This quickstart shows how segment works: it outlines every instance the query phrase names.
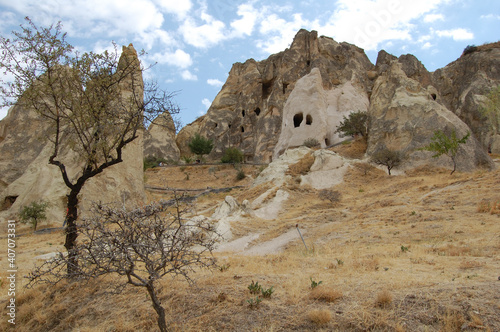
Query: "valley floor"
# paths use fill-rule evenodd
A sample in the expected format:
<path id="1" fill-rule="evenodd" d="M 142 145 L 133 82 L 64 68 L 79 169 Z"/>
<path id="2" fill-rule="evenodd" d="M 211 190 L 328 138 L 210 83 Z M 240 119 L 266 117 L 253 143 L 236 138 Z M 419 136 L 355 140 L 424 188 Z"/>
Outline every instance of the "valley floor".
<path id="1" fill-rule="evenodd" d="M 278 217 L 272 220 L 262 220 L 248 215 L 230 224 L 234 239 L 247 237 L 245 250 L 230 249 L 216 253 L 219 268 L 211 271 L 196 271 L 194 286 L 179 279 L 163 278 L 160 298 L 167 312 L 167 323 L 172 331 L 492 331 L 500 331 L 500 171 L 449 174 L 449 170 L 420 168 L 397 176 L 389 176 L 381 170 L 359 164 L 350 168 L 341 184 L 331 189 L 340 193 L 339 201 L 331 202 L 314 189 L 303 188 L 292 180 L 283 187 L 290 195 Z M 135 331 L 156 329 L 156 314 L 144 289 L 129 286 L 119 295 L 105 293 L 118 278 L 107 278 L 86 284 L 60 284 L 54 287 L 42 286 L 29 290 L 22 288 L 23 281 L 18 280 L 16 331 Z M 197 213 L 209 216 L 226 195 L 234 196 L 240 203 L 247 198 L 250 202 L 270 187 L 250 187 L 251 181 L 261 170 L 261 166 L 242 166 L 247 178 L 242 181 L 235 181 L 236 171 L 232 166 L 201 165 L 156 169 L 145 173 L 147 184 L 155 187 L 192 189 L 240 187 L 224 193 L 210 193 L 198 197 L 196 204 Z M 17 239 L 18 278 L 30 271 L 36 256 L 62 249 L 63 232 L 32 235 L 27 228 L 18 230 L 25 235 Z M 272 297 L 259 300 L 247 287 L 256 281 L 265 289 L 274 288 Z M 2 309 L 6 310 L 8 286 L 5 267 L 1 272 Z M 150 199 L 169 198 L 170 193 L 164 190 L 150 190 Z M 287 240 L 265 251 L 257 250 L 289 233 Z M 6 245 L 2 245 L 0 254 L 2 267 L 7 265 Z M 10 327 L 4 312 L 0 328 L 6 330 Z M 306 249 L 296 229 L 297 223 L 304 237 Z"/>

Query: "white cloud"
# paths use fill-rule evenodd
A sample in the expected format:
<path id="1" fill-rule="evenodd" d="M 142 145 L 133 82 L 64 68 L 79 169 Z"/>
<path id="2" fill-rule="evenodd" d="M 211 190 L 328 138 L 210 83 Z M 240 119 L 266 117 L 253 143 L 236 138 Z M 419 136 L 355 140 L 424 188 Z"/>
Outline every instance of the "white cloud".
<path id="1" fill-rule="evenodd" d="M 205 98 L 200 102 L 205 106 L 206 110 L 207 109 L 211 106 L 211 103 L 209 99 Z"/>
<path id="2" fill-rule="evenodd" d="M 249 36 L 252 34 L 256 21 L 259 15 L 259 11 L 250 4 L 243 4 L 238 7 L 237 14 L 243 18 L 234 21 L 230 23 L 231 26 L 234 30 L 232 34 L 236 37 L 243 37 L 244 35 Z"/>
<path id="3" fill-rule="evenodd" d="M 336 4 L 337 8 L 328 23 L 319 28 L 319 33 L 331 36 L 338 41 L 346 41 L 355 44 L 368 50 L 377 50 L 378 44 L 388 40 L 412 40 L 411 33 L 415 27 L 411 22 L 416 19 L 420 18 L 425 14 L 435 9 L 439 5 L 449 0 L 429 0 L 411 1 L 383 0 L 361 0 L 357 1 L 343 0 L 338 0 Z"/>
<path id="4" fill-rule="evenodd" d="M 282 51 L 289 46 L 289 45 L 298 31 L 303 27 L 307 26 L 313 29 L 317 24 L 316 20 L 313 22 L 303 19 L 301 14 L 297 13 L 292 15 L 292 21 L 287 21 L 279 17 L 274 13 L 265 17 L 261 22 L 259 32 L 265 37 L 257 42 L 257 46 L 267 53 L 276 53 Z"/>
<path id="5" fill-rule="evenodd" d="M 227 38 L 225 32 L 225 24 L 221 21 L 215 19 L 206 12 L 206 8 L 202 7 L 198 16 L 203 23 L 198 25 L 194 17 L 187 17 L 183 23 L 179 28 L 179 30 L 183 36 L 185 42 L 193 46 L 200 48 L 207 48 L 215 45 Z"/>
<path id="6" fill-rule="evenodd" d="M 422 47 L 422 49 L 428 49 L 432 47 L 432 44 L 430 42 L 426 42 Z"/>
<path id="7" fill-rule="evenodd" d="M 178 48 L 175 52 L 171 53 L 172 52 L 156 53 L 151 56 L 152 60 L 160 64 L 166 64 L 184 69 L 190 67 L 193 63 L 192 59 L 189 53 L 188 53 Z"/>
<path id="8" fill-rule="evenodd" d="M 164 10 L 169 13 L 175 14 L 179 19 L 180 19 L 184 18 L 191 9 L 192 8 L 192 4 L 190 0 L 155 0 L 156 3 Z"/>
<path id="9" fill-rule="evenodd" d="M 207 84 L 208 84 L 215 87 L 222 87 L 224 83 L 224 82 L 221 81 L 217 79 L 207 79 Z"/>
<path id="10" fill-rule="evenodd" d="M 496 14 L 490 14 L 486 15 L 481 15 L 480 18 L 483 19 L 489 19 L 500 20 L 500 15 Z"/>
<path id="11" fill-rule="evenodd" d="M 164 21 L 163 16 L 155 5 L 149 0 L 76 0 L 70 1 L 48 0 L 41 1 L 37 0 L 27 0 L 23 1 L 10 1 L 3 6 L 8 6 L 24 16 L 29 16 L 35 23 L 47 26 L 55 22 L 54 13 L 58 13 L 56 17 L 64 23 L 64 30 L 72 35 L 91 36 L 100 34 L 112 37 L 122 36 L 127 36 L 127 34 L 140 34 L 146 31 L 152 31 L 161 27 Z"/>
<path id="12" fill-rule="evenodd" d="M 474 34 L 462 28 L 456 28 L 458 29 L 442 30 L 437 30 L 436 33 L 439 37 L 449 37 L 456 41 L 463 40 L 469 40 L 474 38 Z"/>
<path id="13" fill-rule="evenodd" d="M 184 70 L 183 72 L 182 70 L 181 76 L 184 80 L 197 81 L 198 79 L 196 75 L 192 73 L 188 70 Z"/>
<path id="14" fill-rule="evenodd" d="M 424 17 L 424 22 L 429 23 L 435 22 L 435 21 L 439 20 L 444 21 L 444 16 L 441 14 L 429 14 Z"/>

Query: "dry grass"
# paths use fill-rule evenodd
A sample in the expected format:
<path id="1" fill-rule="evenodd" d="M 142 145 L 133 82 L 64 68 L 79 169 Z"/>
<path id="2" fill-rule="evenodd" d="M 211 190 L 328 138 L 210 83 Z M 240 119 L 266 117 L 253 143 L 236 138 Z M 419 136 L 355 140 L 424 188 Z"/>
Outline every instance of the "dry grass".
<path id="1" fill-rule="evenodd" d="M 342 200 L 335 205 L 322 202 L 315 191 L 293 190 L 278 219 L 265 221 L 250 216 L 232 224 L 235 237 L 260 232 L 260 237 L 249 246 L 259 245 L 280 235 L 300 224 L 310 251 L 306 251 L 299 237 L 287 244 L 282 252 L 272 252 L 264 256 L 250 256 L 227 253 L 216 254 L 220 265 L 228 268 L 197 272 L 193 276 L 197 282 L 192 286 L 181 280 L 165 278 L 159 283 L 163 286 L 160 297 L 167 312 L 168 325 L 173 331 L 316 331 L 320 329 L 346 331 L 456 331 L 464 327 L 470 330 L 500 331 L 500 306 L 498 302 L 500 227 L 498 215 L 479 209 L 483 199 L 490 203 L 497 202 L 500 183 L 500 172 L 456 173 L 450 177 L 449 171 L 422 167 L 401 176 L 389 176 L 379 169 L 371 169 L 365 174 L 363 167 L 352 167 L 345 176 L 345 182 L 331 189 L 342 193 Z M 31 290 L 22 289 L 23 277 L 32 268 L 35 256 L 63 249 L 64 233 L 31 235 L 28 227 L 18 229 L 24 235 L 17 239 L 18 282 L 16 331 L 132 331 L 156 329 L 156 316 L 144 289 L 128 287 L 119 295 L 105 293 L 121 278 L 116 276 L 85 284 L 61 284 L 55 287 L 41 286 Z M 275 293 L 252 310 L 246 301 L 254 296 L 247 288 L 253 279 L 266 288 L 274 286 Z M 228 195 L 251 201 L 272 187 L 263 185 L 249 190 L 235 190 Z M 200 197 L 199 202 L 209 215 L 228 193 Z M 197 170 L 191 170 L 189 183 L 196 183 L 199 177 L 215 176 L 200 165 Z M 229 167 L 214 171 L 221 181 L 217 185 L 224 186 L 223 171 L 233 182 L 233 169 Z M 149 181 L 161 182 L 163 169 L 149 175 Z M 0 284 L 2 307 L 6 304 L 6 282 Z M 0 264 L 6 264 L 6 245 L 0 247 Z M 179 179 L 169 178 L 169 186 L 175 179 L 180 187 L 185 173 L 178 172 Z M 310 278 L 323 283 L 311 291 Z M 9 330 L 8 323 L 4 319 L 0 324 L 0 330 Z M 6 270 L 0 272 L 0 276 L 5 282 Z M 401 251 L 402 245 L 410 250 Z"/>
<path id="2" fill-rule="evenodd" d="M 308 173 L 315 160 L 313 155 L 311 154 L 313 153 L 308 153 L 300 160 L 296 163 L 289 166 L 287 173 L 293 177 L 295 177 L 299 175 L 304 175 Z"/>
<path id="3" fill-rule="evenodd" d="M 330 310 L 326 309 L 316 309 L 308 312 L 307 316 L 310 321 L 319 326 L 324 326 L 328 324 L 331 321 L 332 317 Z"/>

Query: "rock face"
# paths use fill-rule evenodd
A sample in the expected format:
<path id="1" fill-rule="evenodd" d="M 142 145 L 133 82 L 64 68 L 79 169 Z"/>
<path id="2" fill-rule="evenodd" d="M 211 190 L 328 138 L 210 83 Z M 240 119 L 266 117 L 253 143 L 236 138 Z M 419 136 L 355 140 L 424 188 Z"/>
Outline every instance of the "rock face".
<path id="1" fill-rule="evenodd" d="M 477 51 L 467 54 L 463 54 L 460 58 L 441 69 L 436 70 L 432 75 L 432 83 L 436 88 L 439 94 L 439 98 L 443 105 L 453 112 L 464 122 L 470 127 L 474 135 L 481 143 L 483 147 L 491 149 L 493 145 L 500 145 L 493 140 L 496 133 L 490 131 L 485 118 L 481 111 L 484 104 L 485 97 L 492 88 L 500 85 L 500 43 L 495 43 L 477 47 Z M 500 150 L 490 152 L 500 153 Z"/>
<path id="2" fill-rule="evenodd" d="M 377 79 L 374 86 L 369 109 L 369 135 L 367 152 L 369 155 L 383 148 L 402 151 L 409 155 L 409 165 L 414 166 L 420 163 L 433 162 L 445 167 L 450 163 L 445 156 L 435 161 L 429 157 L 433 153 L 418 151 L 418 149 L 428 144 L 435 130 L 441 130 L 448 131 L 455 130 L 458 137 L 464 136 L 470 129 L 459 117 L 435 100 L 434 89 L 425 87 L 417 80 L 409 77 L 405 71 L 405 64 L 397 60 L 391 60 L 386 70 Z M 457 165 L 459 170 L 469 171 L 481 166 L 492 168 L 494 164 L 475 138 L 471 137 L 466 144 L 461 145 L 457 158 Z M 425 81 L 425 71 L 423 76 Z"/>
<path id="3" fill-rule="evenodd" d="M 366 101 L 372 83 L 365 73 L 373 67 L 362 49 L 347 43 L 338 43 L 327 37 L 318 37 L 315 31 L 300 30 L 295 37 L 290 48 L 263 61 L 248 60 L 244 63 L 234 63 L 226 82 L 210 107 L 206 115 L 182 129 L 177 138 L 177 142 L 188 140 L 191 134 L 196 132 L 215 141 L 215 148 L 209 157 L 218 160 L 226 148 L 237 147 L 244 153 L 246 162 L 269 162 L 276 156 L 275 149 L 279 139 L 282 147 L 299 145 L 303 143 L 280 137 L 284 123 L 292 123 L 297 111 L 303 113 L 305 126 L 307 122 L 307 112 L 312 112 L 311 107 L 307 110 L 300 110 L 289 105 L 290 112 L 284 112 L 285 104 L 295 89 L 299 79 L 311 73 L 315 86 L 310 96 L 323 94 L 322 109 L 315 111 L 312 123 L 323 127 L 322 133 L 314 136 L 324 145 L 329 144 L 324 140 L 334 140 L 331 128 L 327 129 L 328 124 L 321 122 L 329 117 L 324 113 L 329 109 L 347 112 L 351 108 L 340 101 L 338 96 L 331 96 L 326 92 L 331 90 L 340 95 L 342 90 L 358 94 Z M 189 154 L 184 145 L 179 144 L 181 155 Z M 307 89 L 303 84 L 301 90 Z"/>
<path id="4" fill-rule="evenodd" d="M 303 145 L 306 139 L 315 138 L 323 148 L 340 141 L 335 131 L 343 117 L 354 111 L 368 111 L 369 119 L 368 156 L 384 147 L 407 152 L 410 157 L 408 167 L 425 161 L 447 166 L 447 159 L 431 160 L 428 154 L 417 150 L 427 145 L 436 130 L 455 130 L 460 136 L 471 130 L 473 134 L 466 145 L 462 146 L 458 162 L 462 170 L 470 170 L 479 166 L 494 167 L 486 151 L 500 153 L 500 136 L 489 129 L 486 118 L 480 111 L 488 92 L 500 82 L 500 49 L 498 43 L 479 47 L 477 52 L 467 54 L 444 68 L 432 73 L 412 54 L 403 55 L 398 58 L 383 51 L 379 52 L 376 65 L 371 64 L 362 50 L 353 45 L 337 42 L 327 37 L 318 37 L 316 31 L 299 30 L 290 48 L 259 62 L 252 59 L 233 65 L 226 82 L 205 115 L 181 130 L 176 139 L 181 155 L 190 155 L 187 145 L 193 134 L 198 133 L 213 140 L 216 145 L 209 158 L 217 161 L 227 147 L 235 147 L 244 152 L 246 162 L 268 162 L 275 160 L 289 148 Z"/>
<path id="5" fill-rule="evenodd" d="M 47 164 L 52 151 L 52 145 L 47 139 L 49 131 L 49 125 L 32 110 L 25 110 L 18 106 L 14 106 L 10 109 L 7 117 L 0 121 L 0 214 L 1 218 L 15 218 L 21 207 L 37 200 L 46 200 L 50 205 L 47 214 L 48 221 L 52 223 L 58 222 L 62 223 L 65 217 L 66 209 L 66 196 L 69 190 L 64 183 L 58 167 Z M 123 162 L 108 168 L 102 173 L 92 178 L 86 182 L 80 194 L 80 210 L 84 216 L 92 200 L 106 202 L 117 201 L 137 204 L 144 200 L 143 169 L 143 138 L 142 132 L 138 138 L 126 146 L 123 152 Z M 74 177 L 78 176 L 81 166 L 74 151 L 65 146 L 60 153 L 60 157 L 65 163 L 69 175 Z M 128 61 L 137 61 L 137 54 L 132 46 L 125 47 L 119 62 Z M 129 81 L 125 80 L 122 86 L 122 94 L 130 93 L 129 84 L 142 84 L 142 76 L 136 74 Z"/>
<path id="6" fill-rule="evenodd" d="M 175 140 L 176 131 L 174 122 L 171 116 L 168 112 L 166 112 L 153 121 L 149 127 L 144 133 L 144 157 L 153 156 L 159 158 L 168 158 L 174 161 L 178 161 L 180 157 L 180 152 Z"/>

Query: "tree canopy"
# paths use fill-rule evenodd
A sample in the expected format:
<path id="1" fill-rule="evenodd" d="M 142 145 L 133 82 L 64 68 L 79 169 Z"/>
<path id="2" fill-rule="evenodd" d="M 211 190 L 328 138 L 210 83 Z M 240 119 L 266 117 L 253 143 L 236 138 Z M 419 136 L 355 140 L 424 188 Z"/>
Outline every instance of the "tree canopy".
<path id="1" fill-rule="evenodd" d="M 172 100 L 173 95 L 161 90 L 155 82 L 144 84 L 141 73 L 145 70 L 132 46 L 124 47 L 120 58 L 115 44 L 114 52 L 93 53 L 79 53 L 67 40 L 67 34 L 63 33 L 61 23 L 47 27 L 38 27 L 27 17 L 27 26 L 21 26 L 21 31 L 13 31 L 13 40 L 0 35 L 0 70 L 4 75 L 0 82 L 0 91 L 4 106 L 16 105 L 24 110 L 35 110 L 43 121 L 50 125 L 49 134 L 46 138 L 52 147 L 48 163 L 58 167 L 65 184 L 69 188 L 66 239 L 65 245 L 70 255 L 77 236 L 75 220 L 78 216 L 78 195 L 86 181 L 106 169 L 123 161 L 122 157 L 124 147 L 138 138 L 145 124 L 167 111 L 171 114 L 176 114 L 179 110 Z M 69 174 L 64 156 L 69 149 L 79 158 L 80 169 L 74 174 Z"/>

